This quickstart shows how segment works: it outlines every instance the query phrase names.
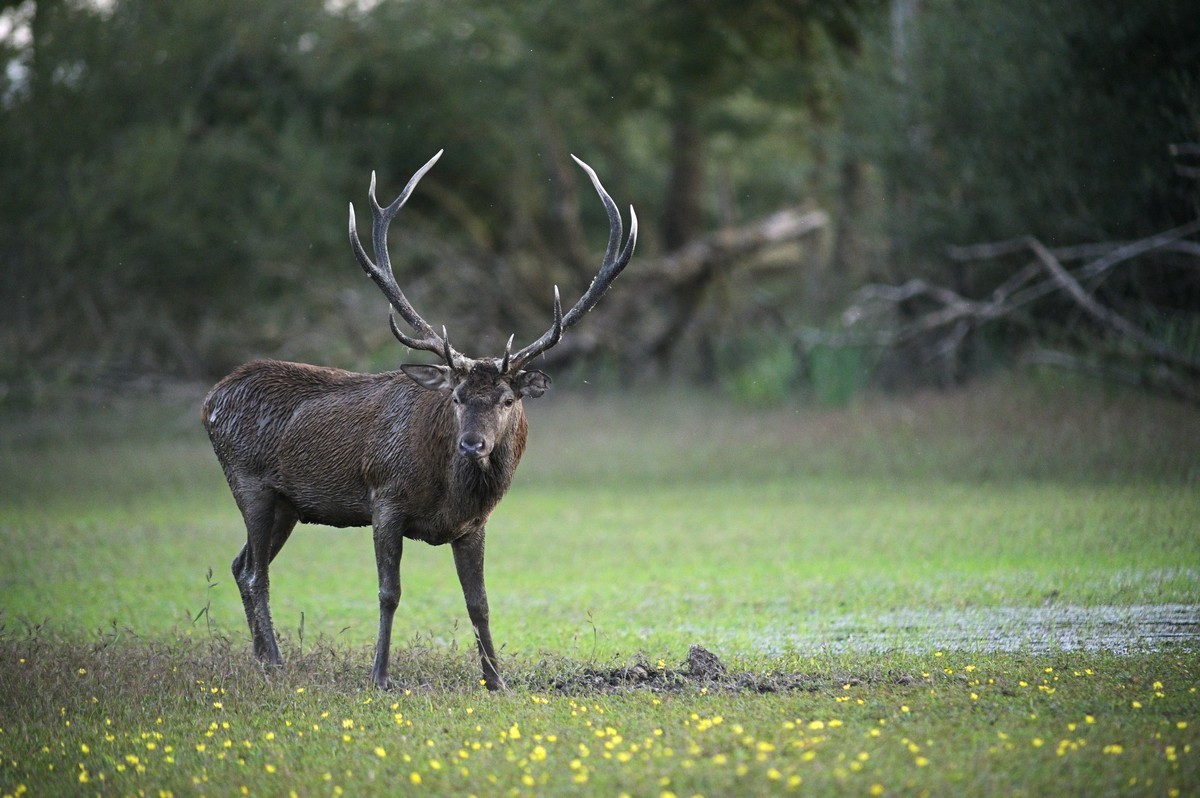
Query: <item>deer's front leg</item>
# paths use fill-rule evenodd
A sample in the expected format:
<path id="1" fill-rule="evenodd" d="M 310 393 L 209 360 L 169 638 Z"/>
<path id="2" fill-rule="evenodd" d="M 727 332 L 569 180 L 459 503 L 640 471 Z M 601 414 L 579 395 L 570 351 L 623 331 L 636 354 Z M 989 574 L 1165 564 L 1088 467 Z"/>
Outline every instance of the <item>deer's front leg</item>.
<path id="1" fill-rule="evenodd" d="M 377 644 L 372 673 L 373 682 L 380 689 L 387 689 L 389 685 L 388 668 L 393 619 L 400 599 L 401 591 L 399 568 L 402 554 L 403 541 L 398 525 L 377 522 L 374 528 L 374 542 L 378 576 L 380 617 Z"/>
<path id="2" fill-rule="evenodd" d="M 473 626 L 481 661 L 484 683 L 489 690 L 507 689 L 499 673 L 498 663 L 490 634 L 488 605 L 484 580 L 484 529 L 481 528 L 453 542 L 452 547 L 457 571 L 463 591 L 470 620 Z"/>

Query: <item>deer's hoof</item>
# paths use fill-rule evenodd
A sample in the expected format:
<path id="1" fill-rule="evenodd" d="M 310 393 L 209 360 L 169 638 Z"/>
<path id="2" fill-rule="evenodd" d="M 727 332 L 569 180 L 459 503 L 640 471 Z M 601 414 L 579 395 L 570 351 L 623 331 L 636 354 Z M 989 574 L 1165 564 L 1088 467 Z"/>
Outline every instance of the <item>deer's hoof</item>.
<path id="1" fill-rule="evenodd" d="M 255 654 L 258 661 L 263 667 L 274 668 L 282 668 L 284 663 L 282 657 L 278 652 L 262 651 L 260 652 L 256 651 Z"/>

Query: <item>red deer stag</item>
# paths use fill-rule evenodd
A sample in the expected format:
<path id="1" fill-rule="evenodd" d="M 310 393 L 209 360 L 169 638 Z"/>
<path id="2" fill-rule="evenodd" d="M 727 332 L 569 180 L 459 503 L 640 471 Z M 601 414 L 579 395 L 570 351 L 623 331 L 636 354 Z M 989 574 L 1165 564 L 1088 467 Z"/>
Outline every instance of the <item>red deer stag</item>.
<path id="1" fill-rule="evenodd" d="M 549 375 L 525 366 L 559 342 L 561 335 L 595 305 L 632 257 L 638 222 L 631 206 L 630 233 L 624 247 L 621 214 L 590 166 L 575 158 L 589 176 L 607 211 L 611 233 L 600 270 L 578 302 L 564 315 L 556 286 L 551 327 L 534 342 L 513 353 L 511 336 L 502 357 L 473 359 L 460 353 L 415 311 L 395 280 L 387 249 L 387 227 L 423 176 L 442 155 L 440 151 L 413 176 L 397 199 L 384 209 L 376 201 L 374 172 L 369 189 L 375 262 L 371 261 L 357 235 L 353 204 L 349 216 L 350 243 L 359 262 L 390 302 L 392 334 L 407 348 L 435 353 L 444 363 L 437 365 L 402 365 L 397 372 L 362 374 L 329 368 L 267 360 L 244 364 L 214 386 L 203 402 L 202 419 L 246 525 L 247 541 L 232 563 L 257 657 L 274 666 L 282 663 L 269 608 L 269 566 L 299 521 L 340 527 L 372 525 L 378 576 L 380 617 L 372 677 L 376 686 L 387 688 L 392 621 L 401 594 L 399 570 L 404 538 L 450 546 L 475 635 L 486 687 L 503 688 L 491 635 L 484 579 L 484 543 L 487 518 L 508 489 L 526 444 L 527 426 L 522 399 L 539 397 L 551 386 Z M 416 334 L 405 334 L 395 321 L 396 312 Z"/>

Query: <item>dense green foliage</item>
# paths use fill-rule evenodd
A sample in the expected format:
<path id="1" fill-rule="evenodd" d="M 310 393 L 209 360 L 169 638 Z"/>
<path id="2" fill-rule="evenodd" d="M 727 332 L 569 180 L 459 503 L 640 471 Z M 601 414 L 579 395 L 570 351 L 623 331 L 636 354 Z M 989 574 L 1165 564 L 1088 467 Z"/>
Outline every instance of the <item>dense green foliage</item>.
<path id="1" fill-rule="evenodd" d="M 387 335 L 347 253 L 344 203 L 362 198 L 370 170 L 378 170 L 383 196 L 442 146 L 448 153 L 406 210 L 397 263 L 404 283 L 426 286 L 421 306 L 446 314 L 482 345 L 543 325 L 549 283 L 587 284 L 599 212 L 566 155 L 575 151 L 597 167 L 620 202 L 636 204 L 643 222 L 639 261 L 677 248 L 710 231 L 808 201 L 834 210 L 835 243 L 804 256 L 785 291 L 715 286 L 705 301 L 732 306 L 707 315 L 733 345 L 714 364 L 736 382 L 742 342 L 766 335 L 790 341 L 799 326 L 821 324 L 865 278 L 945 277 L 942 246 L 1033 233 L 1054 244 L 1143 235 L 1195 215 L 1195 181 L 1173 174 L 1166 145 L 1197 140 L 1198 20 L 1188 2 L 1108 3 L 965 2 L 673 2 L 365 3 L 119 0 L 105 4 L 30 0 L 4 3 L 0 35 L 0 297 L 1 382 L 9 389 L 69 377 L 154 372 L 212 375 L 253 353 L 332 360 L 367 367 Z M 1198 305 L 1194 271 L 1163 264 L 1114 288 L 1113 295 L 1177 309 Z M 983 290 L 988 279 L 953 273 L 954 281 Z"/>
<path id="2" fill-rule="evenodd" d="M 946 243 L 964 244 L 1029 233 L 1054 245 L 1141 237 L 1193 218 L 1197 211 L 1195 182 L 1173 174 L 1168 146 L 1200 137 L 1199 23 L 1189 4 L 1176 2 L 1055 4 L 946 2 L 935 4 L 938 11 L 913 20 L 903 61 L 893 65 L 891 104 L 869 94 L 883 89 L 879 78 L 868 78 L 860 89 L 867 93 L 850 113 L 865 156 L 885 164 L 905 200 L 891 210 L 905 245 L 921 258 Z M 860 114 L 889 111 L 888 126 Z"/>

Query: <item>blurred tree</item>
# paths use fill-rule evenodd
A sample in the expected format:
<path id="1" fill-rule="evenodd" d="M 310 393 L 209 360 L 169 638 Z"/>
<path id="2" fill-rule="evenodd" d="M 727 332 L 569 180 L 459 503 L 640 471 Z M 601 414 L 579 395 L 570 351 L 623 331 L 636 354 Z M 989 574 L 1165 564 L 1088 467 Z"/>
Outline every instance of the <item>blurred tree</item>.
<path id="1" fill-rule="evenodd" d="M 775 0 L 759 4 L 635 2 L 566 4 L 529 0 L 504 8 L 482 3 L 448 4 L 426 0 L 343 5 L 335 12 L 321 2 L 119 0 L 107 5 L 24 2 L 31 42 L 5 41 L 12 59 L 26 68 L 6 73 L 4 119 L 3 279 L 15 321 L 3 329 L 21 354 L 10 368 L 24 374 L 70 367 L 218 371 L 246 349 L 283 351 L 302 325 L 273 300 L 277 292 L 297 290 L 297 274 L 321 275 L 324 259 L 341 266 L 338 197 L 359 196 L 368 170 L 380 171 L 380 192 L 439 146 L 455 151 L 424 184 L 407 219 L 406 273 L 437 280 L 453 317 L 466 310 L 476 336 L 494 327 L 530 329 L 529 317 L 544 315 L 548 282 L 585 281 L 592 271 L 584 225 L 603 221 L 569 157 L 568 141 L 604 171 L 614 192 L 643 209 L 643 253 L 681 247 L 717 218 L 708 161 L 713 139 L 771 135 L 780 108 L 819 109 L 831 99 L 816 64 L 858 46 L 858 14 L 879 4 L 870 0 L 834 5 Z M 757 213 L 771 209 L 779 176 L 746 173 Z M 793 160 L 803 144 L 781 137 L 778 159 Z M 79 319 L 87 326 L 87 344 L 73 338 Z"/>
<path id="2" fill-rule="evenodd" d="M 986 3 L 944 0 L 923 3 L 909 20 L 904 68 L 899 70 L 890 38 L 876 38 L 876 69 L 865 73 L 859 107 L 849 106 L 852 140 L 864 146 L 867 157 L 885 169 L 897 202 L 892 218 L 898 254 L 910 253 L 913 261 L 925 260 L 948 242 L 967 242 L 1032 233 L 1052 243 L 1145 235 L 1195 213 L 1195 186 L 1172 175 L 1167 156 L 1168 144 L 1197 138 L 1200 106 L 1195 77 L 1200 73 L 1200 16 L 1187 0 L 1149 0 L 1143 3 L 1083 2 L 1048 4 L 1024 0 Z"/>
<path id="3" fill-rule="evenodd" d="M 328 146 L 319 146 L 295 63 L 308 22 L 320 18 L 319 2 L 156 2 L 126 0 L 107 7 L 42 1 L 34 5 L 29 46 L 9 58 L 25 58 L 26 70 L 8 69 L 0 136 L 0 169 L 4 183 L 0 252 L 4 252 L 5 303 L 18 321 L 7 329 L 19 357 L 7 367 L 31 374 L 63 368 L 87 368 L 87 361 L 133 369 L 207 371 L 202 329 L 224 338 L 215 319 L 271 294 L 275 264 L 319 256 L 338 236 L 321 235 L 318 220 L 341 214 L 329 185 L 337 176 Z"/>
<path id="4" fill-rule="evenodd" d="M 544 325 L 550 283 L 582 291 L 595 268 L 583 226 L 603 221 L 599 206 L 569 155 L 572 148 L 599 168 L 614 195 L 637 205 L 642 223 L 641 254 L 677 248 L 710 229 L 717 216 L 713 177 L 706 173 L 711 141 L 725 134 L 743 143 L 767 133 L 782 108 L 816 108 L 830 99 L 817 65 L 857 46 L 856 14 L 874 4 L 866 0 L 831 8 L 784 2 L 742 5 L 650 2 L 562 4 L 535 0 L 504 6 L 413 1 L 347 9 L 316 58 L 340 138 L 360 143 L 359 163 L 401 178 L 438 146 L 452 152 L 424 182 L 413 210 L 435 204 L 445 222 L 442 239 L 464 241 L 471 253 L 421 255 L 421 221 L 408 217 L 407 252 L 416 259 L 405 268 L 411 279 L 441 280 L 431 314 L 455 319 L 474 340 L 503 340 L 502 330 L 538 330 Z M 759 192 L 747 190 L 762 214 L 796 198 L 795 187 L 781 200 L 761 184 L 780 178 L 758 173 Z M 785 162 L 804 157 L 802 141 L 778 143 Z M 702 286 L 679 296 L 692 306 L 706 295 Z M 457 262 L 454 270 L 437 269 L 449 259 Z"/>
<path id="5" fill-rule="evenodd" d="M 661 214 L 662 244 L 671 251 L 704 233 L 712 219 L 707 169 L 708 146 L 714 134 L 729 124 L 730 98 L 756 97 L 780 108 L 803 107 L 818 111 L 831 100 L 821 73 L 832 57 L 859 49 L 861 20 L 882 5 L 874 0 L 828 3 L 769 0 L 749 4 L 735 0 L 708 1 L 644 0 L 617 4 L 593 1 L 581 3 L 529 3 L 524 27 L 534 49 L 556 54 L 547 59 L 552 73 L 541 78 L 538 90 L 555 92 L 548 99 L 557 110 L 565 102 L 605 111 L 600 118 L 615 125 L 633 111 L 651 109 L 666 122 L 665 155 L 668 165 Z"/>
<path id="6" fill-rule="evenodd" d="M 870 164 L 883 187 L 888 255 L 871 269 L 875 278 L 900 283 L 911 277 L 929 278 L 965 297 L 979 299 L 1029 263 L 1012 257 L 970 263 L 946 257 L 947 246 L 1033 235 L 1050 246 L 1127 240 L 1153 234 L 1196 216 L 1200 198 L 1196 183 L 1173 171 L 1168 145 L 1200 139 L 1200 15 L 1185 1 L 1036 3 L 894 0 L 893 29 L 872 32 L 866 67 L 847 82 L 843 152 L 855 165 Z M 1194 266 L 1165 251 L 1090 287 L 1100 299 L 1149 329 L 1178 326 L 1199 331 L 1200 284 Z M 1074 335 L 1081 329 L 1078 309 L 1061 297 L 1052 297 L 1014 317 L 1011 324 L 944 351 L 975 353 L 949 368 L 923 344 L 900 360 L 896 372 L 917 381 L 948 372 L 958 379 L 987 359 L 1008 359 L 1032 339 Z M 901 313 L 921 312 L 919 302 L 900 303 Z M 856 219 L 842 217 L 842 225 L 868 222 L 860 209 Z"/>
<path id="7" fill-rule="evenodd" d="M 1165 146 L 1200 139 L 1200 19 L 1183 0 L 1042 4 L 1026 0 L 891 0 L 854 0 L 844 3 L 633 0 L 446 4 L 437 0 L 330 4 L 317 0 L 121 0 L 100 4 L 48 0 L 0 1 L 0 57 L 7 67 L 0 76 L 0 342 L 17 355 L 0 366 L 3 381 L 45 373 L 156 370 L 212 373 L 251 353 L 319 358 L 348 345 L 362 358 L 384 341 L 383 314 L 367 280 L 348 284 L 344 200 L 363 198 L 369 173 L 377 169 L 382 199 L 439 147 L 449 153 L 423 183 L 395 233 L 397 267 L 431 316 L 448 319 L 481 349 L 545 328 L 551 283 L 578 294 L 592 274 L 603 215 L 569 153 L 592 162 L 621 203 L 635 203 L 643 223 L 639 258 L 670 254 L 710 233 L 814 196 L 840 215 L 828 268 L 815 268 L 813 249 L 754 284 L 725 278 L 735 264 L 696 269 L 697 280 L 662 300 L 696 327 L 663 337 L 662 363 L 674 363 L 673 340 L 706 335 L 733 343 L 731 354 L 703 353 L 696 374 L 734 367 L 752 341 L 777 343 L 822 316 L 865 277 L 936 277 L 969 297 L 973 287 L 993 285 L 1004 263 L 967 268 L 941 258 L 944 245 L 1033 233 L 1050 244 L 1140 235 L 1195 213 L 1196 183 L 1171 174 Z M 1104 287 L 1120 299 L 1200 305 L 1192 272 L 1167 263 Z M 771 364 L 804 362 L 767 351 Z"/>

